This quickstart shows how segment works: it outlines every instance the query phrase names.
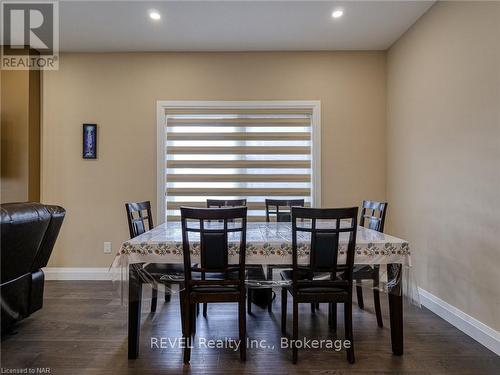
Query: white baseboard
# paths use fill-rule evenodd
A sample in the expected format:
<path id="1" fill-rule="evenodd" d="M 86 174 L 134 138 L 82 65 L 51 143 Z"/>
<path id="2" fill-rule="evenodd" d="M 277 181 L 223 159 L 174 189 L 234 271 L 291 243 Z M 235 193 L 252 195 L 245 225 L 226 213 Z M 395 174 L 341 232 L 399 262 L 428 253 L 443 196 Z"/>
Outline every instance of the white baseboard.
<path id="1" fill-rule="evenodd" d="M 500 332 L 497 331 L 446 302 L 425 290 L 418 287 L 421 304 L 478 342 L 498 355 L 500 355 Z"/>
<path id="2" fill-rule="evenodd" d="M 106 267 L 102 268 L 81 268 L 59 267 L 47 267 L 43 269 L 46 280 L 92 280 L 96 281 L 103 280 L 113 280 L 114 273 L 109 271 L 109 268 Z"/>

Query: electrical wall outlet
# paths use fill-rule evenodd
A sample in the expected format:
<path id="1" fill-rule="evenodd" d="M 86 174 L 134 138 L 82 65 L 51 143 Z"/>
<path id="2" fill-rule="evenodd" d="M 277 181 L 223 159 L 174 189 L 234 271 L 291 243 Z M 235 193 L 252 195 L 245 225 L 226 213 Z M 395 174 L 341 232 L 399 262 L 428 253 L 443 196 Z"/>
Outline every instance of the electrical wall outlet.
<path id="1" fill-rule="evenodd" d="M 110 242 L 104 242 L 104 244 L 103 249 L 104 253 L 108 254 L 112 253 L 112 243 Z"/>

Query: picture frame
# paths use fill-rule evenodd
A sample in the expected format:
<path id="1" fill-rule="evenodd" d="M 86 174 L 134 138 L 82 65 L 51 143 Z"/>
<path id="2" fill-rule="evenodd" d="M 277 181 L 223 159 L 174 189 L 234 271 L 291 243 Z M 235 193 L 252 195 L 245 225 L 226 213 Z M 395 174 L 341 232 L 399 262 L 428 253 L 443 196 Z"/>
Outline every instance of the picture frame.
<path id="1" fill-rule="evenodd" d="M 83 124 L 82 129 L 82 159 L 97 159 L 97 124 Z"/>

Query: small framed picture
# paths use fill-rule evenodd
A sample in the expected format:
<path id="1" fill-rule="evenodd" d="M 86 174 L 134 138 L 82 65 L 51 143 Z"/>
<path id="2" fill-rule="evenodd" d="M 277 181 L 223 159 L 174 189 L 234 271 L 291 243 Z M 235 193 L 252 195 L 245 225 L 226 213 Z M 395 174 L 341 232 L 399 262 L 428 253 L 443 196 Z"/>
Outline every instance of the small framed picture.
<path id="1" fill-rule="evenodd" d="M 83 142 L 82 155 L 83 159 L 97 159 L 97 124 L 83 124 Z"/>

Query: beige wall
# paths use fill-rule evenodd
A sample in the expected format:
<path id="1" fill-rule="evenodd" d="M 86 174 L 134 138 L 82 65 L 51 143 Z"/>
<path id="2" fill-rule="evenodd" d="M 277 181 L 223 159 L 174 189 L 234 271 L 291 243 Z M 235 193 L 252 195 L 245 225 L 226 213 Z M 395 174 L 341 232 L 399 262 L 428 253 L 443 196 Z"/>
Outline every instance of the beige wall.
<path id="1" fill-rule="evenodd" d="M 389 203 L 387 230 L 409 240 L 412 246 L 418 284 L 424 289 L 495 329 L 500 330 L 500 236 L 500 3 L 468 3 L 446 2 L 437 4 L 414 25 L 388 52 L 387 196 Z"/>
<path id="2" fill-rule="evenodd" d="M 112 241 L 115 252 L 128 235 L 124 202 L 150 199 L 156 207 L 156 100 L 322 100 L 322 197 L 324 206 L 340 206 L 358 204 L 364 198 L 385 199 L 385 52 L 306 52 L 302 53 L 207 53 L 119 54 L 62 54 L 59 71 L 44 73 L 42 189 L 42 201 L 59 204 L 67 208 L 67 216 L 51 260 L 50 266 L 81 267 L 109 266 L 114 256 L 102 254 L 103 241 Z M 81 124 L 98 123 L 98 161 L 81 159 Z"/>
<path id="3" fill-rule="evenodd" d="M 1 203 L 32 200 L 30 201 L 39 201 L 40 179 L 40 114 L 39 110 L 40 102 L 40 75 L 38 71 L 2 70 L 0 76 L 0 89 L 1 129 L 0 133 L 1 145 L 1 190 L 0 199 Z"/>

